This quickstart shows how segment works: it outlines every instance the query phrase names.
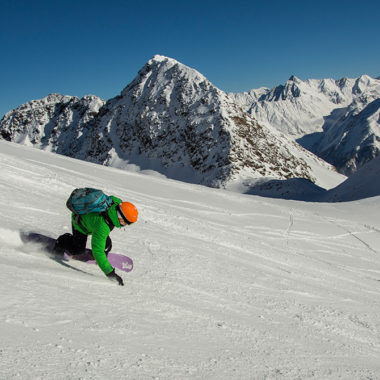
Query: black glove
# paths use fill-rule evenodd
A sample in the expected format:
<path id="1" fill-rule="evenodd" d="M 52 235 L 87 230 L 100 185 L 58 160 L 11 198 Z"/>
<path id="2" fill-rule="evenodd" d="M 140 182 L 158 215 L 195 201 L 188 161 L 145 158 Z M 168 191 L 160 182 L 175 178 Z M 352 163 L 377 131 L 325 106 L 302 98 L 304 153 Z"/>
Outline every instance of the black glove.
<path id="1" fill-rule="evenodd" d="M 107 275 L 108 278 L 113 281 L 117 281 L 120 286 L 124 286 L 123 280 L 120 276 L 115 273 L 115 269 L 113 269 L 113 271 L 108 274 Z"/>

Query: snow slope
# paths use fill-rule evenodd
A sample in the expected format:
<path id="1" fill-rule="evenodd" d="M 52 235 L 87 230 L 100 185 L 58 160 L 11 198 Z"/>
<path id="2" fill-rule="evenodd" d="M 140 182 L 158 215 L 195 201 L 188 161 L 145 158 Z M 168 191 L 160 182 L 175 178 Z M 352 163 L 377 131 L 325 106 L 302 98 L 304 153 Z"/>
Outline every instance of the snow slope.
<path id="1" fill-rule="evenodd" d="M 380 157 L 377 157 L 369 162 L 336 188 L 332 189 L 326 193 L 326 199 L 333 201 L 349 201 L 378 196 L 380 195 Z"/>
<path id="2" fill-rule="evenodd" d="M 380 379 L 380 197 L 348 203 L 320 204 L 260 198 L 168 180 L 97 165 L 11 143 L 0 142 L 0 337 L 0 379 L 256 379 Z M 72 188 L 85 185 L 96 187 L 134 202 L 139 207 L 141 218 L 135 226 L 112 232 L 114 250 L 132 256 L 135 264 L 134 271 L 123 275 L 126 287 L 119 287 L 106 279 L 97 267 L 78 262 L 58 262 L 44 255 L 37 246 L 22 245 L 18 231 L 31 230 L 55 236 L 68 230 L 69 213 L 65 207 L 65 201 Z"/>

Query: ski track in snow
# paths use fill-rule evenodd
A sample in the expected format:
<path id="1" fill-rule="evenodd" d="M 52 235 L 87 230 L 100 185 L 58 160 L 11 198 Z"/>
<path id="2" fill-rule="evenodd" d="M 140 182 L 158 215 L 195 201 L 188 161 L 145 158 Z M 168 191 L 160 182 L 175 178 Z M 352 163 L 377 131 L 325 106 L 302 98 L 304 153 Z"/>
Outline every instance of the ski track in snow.
<path id="1" fill-rule="evenodd" d="M 319 204 L 268 199 L 231 193 L 102 167 L 10 144 L 0 143 L 0 267 L 1 298 L 0 313 L 0 379 L 7 379 L 367 379 L 380 379 L 380 225 L 378 221 L 380 198 L 342 204 Z M 140 211 L 140 221 L 134 226 L 112 232 L 114 252 L 123 252 L 134 259 L 134 271 L 122 275 L 125 281 L 123 288 L 109 282 L 96 266 L 78 262 L 61 262 L 44 255 L 38 245 L 24 245 L 19 238 L 19 231 L 38 231 L 54 237 L 69 230 L 69 214 L 64 204 L 72 189 L 81 186 L 96 187 L 136 203 Z"/>

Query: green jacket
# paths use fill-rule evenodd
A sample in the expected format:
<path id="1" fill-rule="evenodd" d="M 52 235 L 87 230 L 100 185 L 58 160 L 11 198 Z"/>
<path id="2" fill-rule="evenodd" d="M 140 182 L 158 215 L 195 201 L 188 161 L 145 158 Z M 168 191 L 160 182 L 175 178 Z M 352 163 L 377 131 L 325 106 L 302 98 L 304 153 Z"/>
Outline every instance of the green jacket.
<path id="1" fill-rule="evenodd" d="M 113 268 L 109 262 L 104 251 L 105 249 L 107 238 L 111 231 L 104 219 L 99 213 L 91 213 L 89 214 L 81 215 L 78 225 L 75 220 L 75 214 L 72 214 L 72 222 L 74 227 L 80 232 L 86 235 L 92 235 L 91 244 L 92 252 L 97 264 L 106 275 L 113 271 Z M 114 203 L 107 212 L 114 226 L 120 228 L 121 226 L 117 215 L 116 206 L 123 202 L 118 198 L 111 196 Z"/>

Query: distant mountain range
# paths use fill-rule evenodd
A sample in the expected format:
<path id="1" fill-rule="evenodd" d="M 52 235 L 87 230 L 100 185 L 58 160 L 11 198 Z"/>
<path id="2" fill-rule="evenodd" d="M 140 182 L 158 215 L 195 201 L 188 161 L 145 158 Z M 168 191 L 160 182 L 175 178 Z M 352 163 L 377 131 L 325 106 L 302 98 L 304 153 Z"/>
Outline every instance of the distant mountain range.
<path id="1" fill-rule="evenodd" d="M 326 160 L 337 166 L 341 172 L 349 174 L 379 154 L 379 114 L 380 81 L 366 76 L 357 79 L 301 81 L 294 76 L 284 85 L 271 90 L 263 88 L 240 94 L 228 94 L 215 87 L 202 74 L 170 58 L 155 55 L 139 72 L 137 76 L 119 95 L 105 102 L 96 96 L 76 97 L 52 94 L 40 100 L 33 100 L 7 113 L 0 122 L 0 138 L 77 158 L 115 167 L 156 171 L 174 179 L 216 187 L 236 188 L 247 193 L 254 187 L 256 178 L 286 179 L 304 178 L 324 188 L 334 187 L 344 179 Z M 324 158 L 324 161 L 297 143 L 296 139 L 308 149 Z"/>
<path id="2" fill-rule="evenodd" d="M 261 124 L 273 126 L 278 130 L 295 138 L 303 146 L 336 167 L 339 172 L 349 175 L 378 155 L 380 151 L 380 118 L 379 114 L 380 98 L 380 80 L 364 75 L 356 79 L 345 78 L 338 80 L 326 79 L 301 81 L 293 75 L 285 84 L 272 89 L 262 88 L 245 93 L 229 95 Z"/>

